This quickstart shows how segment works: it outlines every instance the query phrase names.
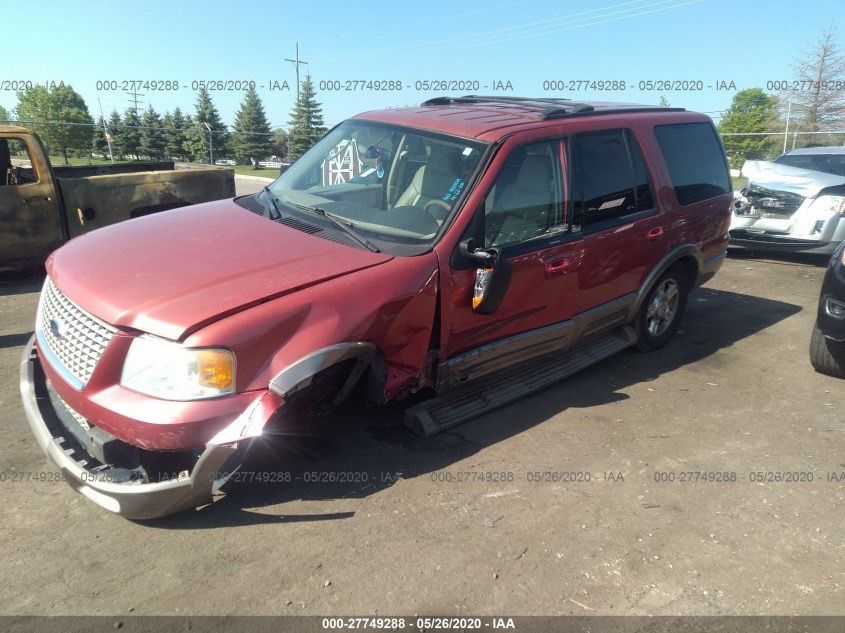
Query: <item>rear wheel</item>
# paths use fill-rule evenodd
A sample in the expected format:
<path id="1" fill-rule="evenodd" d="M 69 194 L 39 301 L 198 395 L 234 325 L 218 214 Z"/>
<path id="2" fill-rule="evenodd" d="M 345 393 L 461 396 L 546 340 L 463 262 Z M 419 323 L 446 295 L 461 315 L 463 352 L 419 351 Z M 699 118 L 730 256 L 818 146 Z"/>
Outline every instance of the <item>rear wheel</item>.
<path id="1" fill-rule="evenodd" d="M 835 342 L 828 339 L 822 333 L 817 324 L 815 324 L 813 329 L 810 346 L 810 357 L 811 363 L 817 371 L 834 377 L 845 378 L 845 344 Z"/>
<path id="2" fill-rule="evenodd" d="M 662 275 L 649 292 L 638 313 L 635 324 L 638 336 L 637 346 L 640 351 L 648 351 L 658 349 L 666 345 L 675 333 L 680 325 L 686 305 L 689 283 L 686 269 L 677 265 Z"/>

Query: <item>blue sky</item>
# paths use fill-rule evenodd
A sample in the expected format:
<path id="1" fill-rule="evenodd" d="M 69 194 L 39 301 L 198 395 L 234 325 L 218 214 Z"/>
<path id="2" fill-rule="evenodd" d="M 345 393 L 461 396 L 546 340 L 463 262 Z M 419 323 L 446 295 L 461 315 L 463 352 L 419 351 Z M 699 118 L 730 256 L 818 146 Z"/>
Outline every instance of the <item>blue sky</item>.
<path id="1" fill-rule="evenodd" d="M 663 94 L 674 105 L 711 113 L 714 118 L 729 105 L 734 90 L 716 90 L 719 81 L 735 82 L 737 88 L 764 87 L 767 81 L 792 79 L 791 65 L 800 50 L 812 44 L 823 27 L 835 25 L 841 48 L 845 50 L 845 24 L 839 24 L 842 0 L 581 0 L 473 0 L 443 3 L 414 1 L 222 2 L 217 0 L 76 2 L 32 0 L 5 30 L 7 58 L 0 73 L 0 106 L 15 107 L 15 93 L 4 89 L 3 81 L 62 81 L 74 85 L 96 117 L 99 98 L 106 113 L 129 106 L 129 96 L 121 91 L 97 90 L 97 81 L 174 80 L 181 87 L 176 91 L 139 90 L 146 95 L 140 100 L 162 112 L 178 105 L 193 111 L 194 80 L 255 80 L 272 125 L 285 127 L 295 96 L 295 68 L 283 59 L 294 56 L 295 41 L 315 81 L 399 80 L 402 91 L 318 91 L 329 125 L 363 110 L 416 104 L 443 91 L 417 91 L 417 80 L 478 80 L 481 93 L 491 93 L 495 82 L 510 82 L 514 89 L 500 94 L 657 103 Z M 543 90 L 544 80 L 625 80 L 629 87 L 624 92 Z M 702 80 L 704 90 L 680 92 L 639 91 L 638 82 L 649 80 Z M 211 94 L 225 122 L 231 124 L 242 94 L 234 90 Z M 287 81 L 291 90 L 270 91 L 271 84 Z"/>

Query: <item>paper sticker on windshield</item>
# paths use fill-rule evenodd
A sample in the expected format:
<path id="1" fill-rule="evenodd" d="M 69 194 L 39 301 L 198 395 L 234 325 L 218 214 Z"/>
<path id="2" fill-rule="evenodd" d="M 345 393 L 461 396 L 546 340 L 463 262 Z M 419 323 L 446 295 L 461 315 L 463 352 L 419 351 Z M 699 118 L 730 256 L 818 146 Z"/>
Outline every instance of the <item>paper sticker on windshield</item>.
<path id="1" fill-rule="evenodd" d="M 442 198 L 443 201 L 451 203 L 455 201 L 460 195 L 465 185 L 464 181 L 460 178 L 456 178 L 445 195 Z"/>
<path id="2" fill-rule="evenodd" d="M 322 184 L 325 186 L 349 182 L 353 178 L 360 174 L 363 164 L 360 159 L 356 139 L 348 141 L 344 140 L 339 143 L 322 163 Z"/>

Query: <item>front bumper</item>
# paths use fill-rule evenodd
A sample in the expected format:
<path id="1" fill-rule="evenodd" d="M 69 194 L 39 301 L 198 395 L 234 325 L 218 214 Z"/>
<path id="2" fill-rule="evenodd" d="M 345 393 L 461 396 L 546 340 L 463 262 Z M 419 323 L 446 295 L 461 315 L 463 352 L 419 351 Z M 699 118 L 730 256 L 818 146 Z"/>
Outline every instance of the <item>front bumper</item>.
<path id="1" fill-rule="evenodd" d="M 40 364 L 34 335 L 25 347 L 20 366 L 20 388 L 26 417 L 40 447 L 61 471 L 64 479 L 76 490 L 102 507 L 131 519 L 152 519 L 208 503 L 237 467 L 246 447 L 257 436 L 281 404 L 280 398 L 271 392 L 256 392 L 256 396 L 249 407 L 229 425 L 208 442 L 192 469 L 184 476 L 157 482 L 143 483 L 110 481 L 99 471 L 86 468 L 86 459 L 76 460 L 64 446 L 65 440 L 58 417 L 48 395 L 46 377 Z"/>
<path id="2" fill-rule="evenodd" d="M 830 255 L 834 252 L 841 242 L 830 242 L 789 237 L 748 231 L 743 229 L 735 229 L 730 231 L 730 246 L 750 250 L 761 251 L 784 252 Z"/>

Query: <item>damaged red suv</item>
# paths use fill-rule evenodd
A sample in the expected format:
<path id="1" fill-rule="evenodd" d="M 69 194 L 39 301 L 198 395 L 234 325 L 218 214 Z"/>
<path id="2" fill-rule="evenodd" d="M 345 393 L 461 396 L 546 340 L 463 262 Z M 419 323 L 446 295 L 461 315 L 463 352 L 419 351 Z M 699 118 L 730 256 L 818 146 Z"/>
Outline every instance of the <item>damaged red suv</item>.
<path id="1" fill-rule="evenodd" d="M 104 508 L 142 520 L 208 502 L 272 418 L 299 404 L 338 405 L 351 396 L 381 403 L 424 390 L 430 397 L 407 409 L 405 423 L 420 435 L 431 434 L 517 398 L 633 345 L 644 351 L 662 347 L 677 330 L 690 289 L 714 276 L 726 254 L 732 190 L 723 149 L 709 117 L 679 109 L 544 99 L 470 97 L 430 99 L 419 107 L 363 113 L 334 127 L 281 177 L 259 194 L 168 211 L 98 230 L 75 239 L 50 256 L 33 338 L 21 363 L 21 388 L 26 415 L 39 443 L 74 488 Z"/>

